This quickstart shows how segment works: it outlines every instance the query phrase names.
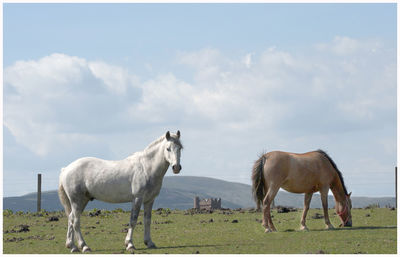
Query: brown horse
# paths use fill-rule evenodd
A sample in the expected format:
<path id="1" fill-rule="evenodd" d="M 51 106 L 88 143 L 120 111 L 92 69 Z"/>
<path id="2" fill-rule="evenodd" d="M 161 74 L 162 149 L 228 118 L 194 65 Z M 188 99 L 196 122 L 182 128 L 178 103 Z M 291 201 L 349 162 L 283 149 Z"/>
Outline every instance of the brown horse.
<path id="1" fill-rule="evenodd" d="M 275 151 L 264 154 L 255 162 L 252 172 L 253 193 L 258 209 L 263 204 L 263 225 L 266 229 L 265 232 L 269 232 L 276 231 L 271 218 L 270 211 L 270 206 L 279 189 L 282 188 L 289 192 L 296 193 L 305 193 L 304 204 L 304 208 L 301 221 L 301 230 L 308 230 L 305 223 L 308 210 L 313 193 L 320 192 L 324 213 L 326 228 L 331 229 L 333 228 L 328 215 L 328 205 L 327 196 L 330 188 L 335 198 L 335 209 L 342 222 L 341 226 L 352 226 L 351 207 L 351 200 L 344 183 L 342 175 L 333 161 L 325 152 L 321 150 L 300 154 Z"/>

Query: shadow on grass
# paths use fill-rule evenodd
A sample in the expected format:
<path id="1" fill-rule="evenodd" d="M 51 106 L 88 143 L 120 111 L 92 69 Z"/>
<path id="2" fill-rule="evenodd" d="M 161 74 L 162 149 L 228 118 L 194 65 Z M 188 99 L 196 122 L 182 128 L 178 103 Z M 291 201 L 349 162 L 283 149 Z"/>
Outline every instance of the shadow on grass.
<path id="1" fill-rule="evenodd" d="M 176 246 L 170 246 L 158 247 L 155 249 L 175 249 L 192 248 L 198 248 L 196 247 L 200 248 L 213 247 L 224 246 L 222 245 L 183 245 L 179 246 L 180 245 Z M 138 250 L 148 250 L 148 248 L 138 248 Z"/>
<path id="2" fill-rule="evenodd" d="M 149 250 L 149 251 L 153 250 L 162 249 L 175 249 L 194 248 L 202 248 L 213 247 L 224 246 L 222 245 L 180 245 L 176 246 L 170 246 L 158 247 L 154 249 L 150 249 L 146 247 L 138 248 L 137 249 L 133 251 L 144 251 Z M 111 252 L 115 254 L 123 253 L 127 253 L 128 251 L 127 252 L 124 248 L 121 248 L 117 249 L 102 249 L 94 250 L 93 253 L 97 253 L 101 254 L 105 252 Z"/>
<path id="3" fill-rule="evenodd" d="M 340 231 L 357 230 L 368 230 L 391 229 L 397 229 L 397 226 L 361 226 L 357 227 L 351 227 L 343 228 L 341 227 L 332 229 L 332 230 L 323 229 L 319 229 L 311 230 L 309 231 Z M 286 231 L 289 232 L 291 231 Z"/>
<path id="4" fill-rule="evenodd" d="M 337 228 L 340 230 L 367 230 L 384 229 L 397 229 L 397 226 L 362 226 L 358 227 L 342 228 Z"/>

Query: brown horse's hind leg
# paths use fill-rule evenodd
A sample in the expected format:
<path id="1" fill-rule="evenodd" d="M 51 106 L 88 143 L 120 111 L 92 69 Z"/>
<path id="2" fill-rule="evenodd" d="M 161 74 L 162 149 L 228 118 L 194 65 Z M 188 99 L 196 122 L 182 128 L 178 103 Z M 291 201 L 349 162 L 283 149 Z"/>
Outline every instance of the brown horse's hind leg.
<path id="1" fill-rule="evenodd" d="M 306 225 L 306 219 L 307 213 L 309 209 L 309 208 L 313 193 L 306 193 L 304 199 L 304 207 L 301 221 L 301 225 L 300 230 L 307 231 L 308 231 L 308 229 Z"/>
<path id="2" fill-rule="evenodd" d="M 279 189 L 279 188 L 280 187 L 276 188 L 271 187 L 268 191 L 263 201 L 263 224 L 266 229 L 265 232 L 273 232 L 277 231 L 272 221 L 271 215 L 270 212 L 270 207 L 273 200 L 275 196 Z"/>
<path id="3" fill-rule="evenodd" d="M 321 195 L 321 199 L 324 212 L 325 223 L 326 225 L 326 229 L 332 229 L 334 228 L 332 224 L 330 223 L 328 211 L 328 194 L 329 188 L 325 189 L 321 189 L 320 191 Z"/>

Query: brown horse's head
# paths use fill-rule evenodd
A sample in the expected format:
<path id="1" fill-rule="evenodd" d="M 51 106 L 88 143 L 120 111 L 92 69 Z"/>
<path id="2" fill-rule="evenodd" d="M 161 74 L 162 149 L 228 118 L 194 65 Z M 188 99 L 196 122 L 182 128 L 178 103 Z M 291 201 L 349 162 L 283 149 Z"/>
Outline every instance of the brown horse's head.
<path id="1" fill-rule="evenodd" d="M 342 227 L 352 227 L 352 221 L 351 210 L 352 206 L 351 199 L 350 200 L 351 193 L 349 193 L 349 194 L 345 196 L 345 200 L 335 206 L 336 212 L 340 218 L 342 222 L 343 223 L 339 226 Z"/>

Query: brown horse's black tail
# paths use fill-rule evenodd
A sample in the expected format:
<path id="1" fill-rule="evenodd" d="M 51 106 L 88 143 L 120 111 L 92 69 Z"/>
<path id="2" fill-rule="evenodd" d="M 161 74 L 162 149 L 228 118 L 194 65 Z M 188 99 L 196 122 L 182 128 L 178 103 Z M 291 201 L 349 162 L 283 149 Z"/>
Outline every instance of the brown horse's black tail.
<path id="1" fill-rule="evenodd" d="M 254 164 L 252 171 L 252 191 L 254 199 L 257 205 L 257 210 L 260 210 L 261 205 L 263 200 L 265 196 L 264 185 L 264 180 L 263 169 L 266 159 L 264 152 L 260 157 Z"/>

